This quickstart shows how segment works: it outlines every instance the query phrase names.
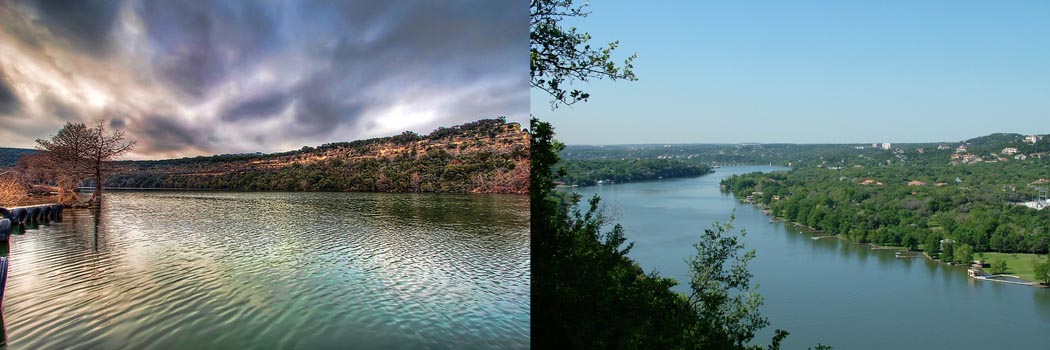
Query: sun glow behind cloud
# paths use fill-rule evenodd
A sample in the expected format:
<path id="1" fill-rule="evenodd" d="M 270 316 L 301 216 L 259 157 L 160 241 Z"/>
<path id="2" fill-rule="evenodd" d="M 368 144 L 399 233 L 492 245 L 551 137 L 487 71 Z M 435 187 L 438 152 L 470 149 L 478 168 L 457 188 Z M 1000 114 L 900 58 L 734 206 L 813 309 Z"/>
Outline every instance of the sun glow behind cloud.
<path id="1" fill-rule="evenodd" d="M 528 115 L 528 75 L 523 50 L 528 34 L 525 5 L 500 2 L 479 4 L 414 2 L 379 3 L 277 2 L 182 2 L 133 0 L 110 2 L 79 2 L 57 6 L 44 0 L 0 4 L 0 114 L 2 147 L 33 147 L 35 138 L 47 137 L 68 121 L 89 123 L 105 118 L 140 142 L 132 158 L 160 158 L 226 153 L 283 151 L 309 145 L 396 134 L 409 129 L 423 134 L 437 127 L 503 115 L 522 122 Z"/>

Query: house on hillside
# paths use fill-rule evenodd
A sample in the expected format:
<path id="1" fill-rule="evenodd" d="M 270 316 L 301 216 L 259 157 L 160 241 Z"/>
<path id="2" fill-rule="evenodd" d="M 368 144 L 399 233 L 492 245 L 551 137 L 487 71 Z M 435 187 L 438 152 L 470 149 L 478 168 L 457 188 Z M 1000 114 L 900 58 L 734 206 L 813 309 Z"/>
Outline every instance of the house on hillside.
<path id="1" fill-rule="evenodd" d="M 968 152 L 968 149 L 966 145 L 965 144 L 961 144 L 963 145 L 958 146 L 955 151 L 957 153 L 964 153 Z"/>
<path id="2" fill-rule="evenodd" d="M 1001 154 L 1008 155 L 1012 155 L 1017 153 L 1018 151 L 1018 149 L 1013 147 L 1006 147 L 1008 148 L 1004 148 L 1001 152 Z"/>
<path id="3" fill-rule="evenodd" d="M 1041 140 L 1045 135 L 1029 135 L 1025 137 L 1025 142 L 1030 144 L 1034 144 Z"/>

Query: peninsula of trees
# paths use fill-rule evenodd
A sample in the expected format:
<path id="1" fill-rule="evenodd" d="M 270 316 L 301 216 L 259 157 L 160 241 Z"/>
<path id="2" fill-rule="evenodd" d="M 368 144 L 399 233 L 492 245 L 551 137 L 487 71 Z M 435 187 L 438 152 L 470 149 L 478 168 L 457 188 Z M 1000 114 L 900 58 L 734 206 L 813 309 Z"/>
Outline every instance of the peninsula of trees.
<path id="1" fill-rule="evenodd" d="M 900 246 L 916 249 L 921 245 L 934 257 L 952 245 L 980 252 L 1046 253 L 1050 244 L 1050 211 L 1023 205 L 1028 202 L 1036 206 L 1050 181 L 1050 158 L 1044 158 L 1050 141 L 1036 136 L 1029 137 L 1013 134 L 994 134 L 958 143 L 935 144 L 925 147 L 919 146 L 881 147 L 877 150 L 855 149 L 852 156 L 846 152 L 837 156 L 825 155 L 822 161 L 799 162 L 794 170 L 787 172 L 757 173 L 734 176 L 723 181 L 724 189 L 732 192 L 739 198 L 750 197 L 755 202 L 769 207 L 773 215 L 821 230 L 843 235 L 855 241 Z"/>
<path id="2" fill-rule="evenodd" d="M 607 160 L 565 160 L 559 163 L 565 170 L 565 174 L 559 178 L 559 182 L 568 185 L 588 186 L 603 183 L 617 183 L 672 178 L 691 177 L 700 176 L 711 172 L 711 167 L 705 164 L 680 160 L 660 159 Z"/>

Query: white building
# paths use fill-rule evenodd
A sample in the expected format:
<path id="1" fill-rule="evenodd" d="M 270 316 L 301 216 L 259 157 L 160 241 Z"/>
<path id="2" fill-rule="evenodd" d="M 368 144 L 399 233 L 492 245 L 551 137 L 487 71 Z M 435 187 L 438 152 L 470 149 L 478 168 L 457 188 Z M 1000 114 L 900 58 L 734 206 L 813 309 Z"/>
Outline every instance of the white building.
<path id="1" fill-rule="evenodd" d="M 1038 141 L 1043 138 L 1043 135 L 1029 135 L 1025 137 L 1025 142 L 1030 144 L 1034 144 Z"/>
<path id="2" fill-rule="evenodd" d="M 885 150 L 887 150 L 891 149 L 892 146 L 891 143 L 882 143 L 881 147 Z"/>
<path id="3" fill-rule="evenodd" d="M 1018 151 L 1018 149 L 1017 148 L 1009 147 L 1008 148 L 1004 148 L 1001 152 L 1001 154 L 1010 155 L 1016 154 Z"/>

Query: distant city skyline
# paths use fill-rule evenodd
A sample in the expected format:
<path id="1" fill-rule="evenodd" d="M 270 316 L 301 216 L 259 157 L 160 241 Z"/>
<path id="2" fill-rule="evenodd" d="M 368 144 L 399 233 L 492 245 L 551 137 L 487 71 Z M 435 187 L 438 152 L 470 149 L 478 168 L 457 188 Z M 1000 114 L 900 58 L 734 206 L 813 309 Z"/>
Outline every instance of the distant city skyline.
<path id="1" fill-rule="evenodd" d="M 591 1 L 592 15 L 572 24 L 593 35 L 592 46 L 619 40 L 618 59 L 637 52 L 635 64 L 639 82 L 596 81 L 578 86 L 592 94 L 591 101 L 551 111 L 548 96 L 532 90 L 531 114 L 554 124 L 559 139 L 568 144 L 749 143 L 911 143 L 960 141 L 993 133 L 1050 134 L 1050 44 L 1050 3 L 1034 1 L 995 2 L 913 1 L 848 2 L 828 1 L 783 2 L 775 1 L 745 2 L 685 1 L 638 6 L 632 3 Z"/>
<path id="2" fill-rule="evenodd" d="M 228 153 L 285 151 L 320 144 L 399 134 L 406 129 L 426 134 L 436 128 L 501 116 L 525 122 L 529 111 L 529 90 L 525 45 L 528 35 L 527 4 L 519 2 L 439 3 L 424 1 L 375 2 L 219 1 L 166 1 L 146 0 L 58 2 L 54 1 L 0 1 L 0 143 L 2 147 L 34 148 L 36 138 L 47 138 L 68 122 L 108 121 L 111 129 L 121 129 L 139 143 L 129 159 L 150 159 Z"/>

